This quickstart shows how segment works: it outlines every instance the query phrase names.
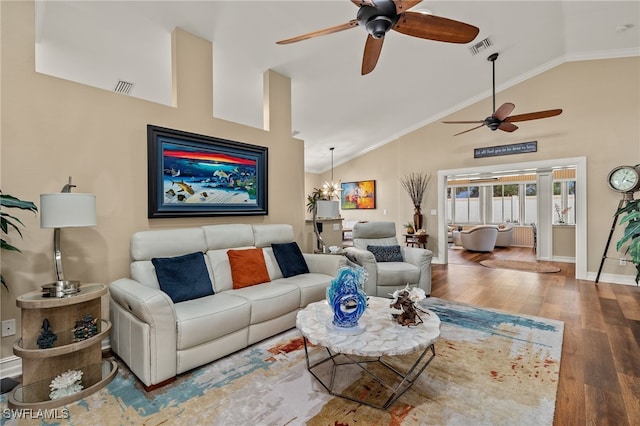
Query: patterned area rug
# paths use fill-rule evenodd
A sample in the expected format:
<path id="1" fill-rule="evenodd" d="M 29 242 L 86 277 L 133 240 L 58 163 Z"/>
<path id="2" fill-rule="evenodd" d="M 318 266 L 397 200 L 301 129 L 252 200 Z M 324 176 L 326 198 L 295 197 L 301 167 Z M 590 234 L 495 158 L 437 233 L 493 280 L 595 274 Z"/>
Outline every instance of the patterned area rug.
<path id="1" fill-rule="evenodd" d="M 174 383 L 149 393 L 144 392 L 135 378 L 122 364 L 116 378 L 104 389 L 78 402 L 66 406 L 71 417 L 67 420 L 57 420 L 58 424 L 91 425 L 333 425 L 456 425 L 487 424 L 552 425 L 555 406 L 563 335 L 563 323 L 538 317 L 520 316 L 429 297 L 423 304 L 441 318 L 441 339 L 436 344 L 436 357 L 410 389 L 385 412 L 327 394 L 306 369 L 303 341 L 298 331 L 294 329 L 180 376 Z M 373 391 L 371 380 L 361 376 L 351 385 L 365 393 Z M 325 350 L 319 347 L 311 347 L 310 354 Z M 13 420 L 3 419 L 2 424 L 18 424 Z M 2 395 L 0 402 L 6 409 L 6 395 Z"/>
<path id="2" fill-rule="evenodd" d="M 485 260 L 478 262 L 483 266 L 491 268 L 510 269 L 522 271 L 542 273 L 554 273 L 562 270 L 558 267 L 550 264 L 539 262 L 522 261 L 518 260 L 498 259 L 500 260 Z"/>

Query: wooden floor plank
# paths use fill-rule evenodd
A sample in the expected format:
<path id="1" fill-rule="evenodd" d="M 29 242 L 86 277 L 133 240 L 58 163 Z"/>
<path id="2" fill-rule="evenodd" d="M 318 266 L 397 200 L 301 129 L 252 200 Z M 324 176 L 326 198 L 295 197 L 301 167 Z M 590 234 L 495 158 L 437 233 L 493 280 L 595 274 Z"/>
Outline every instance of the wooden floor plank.
<path id="1" fill-rule="evenodd" d="M 640 365 L 640 287 L 575 280 L 575 264 L 553 263 L 561 268 L 559 273 L 543 274 L 492 269 L 478 265 L 480 260 L 506 258 L 535 261 L 535 253 L 526 248 L 495 249 L 493 253 L 473 253 L 463 250 L 449 250 L 449 265 L 433 265 L 432 282 L 432 296 L 520 314 L 535 315 L 564 321 L 564 340 L 554 425 L 596 424 L 601 425 L 640 425 L 640 378 L 637 373 Z"/>

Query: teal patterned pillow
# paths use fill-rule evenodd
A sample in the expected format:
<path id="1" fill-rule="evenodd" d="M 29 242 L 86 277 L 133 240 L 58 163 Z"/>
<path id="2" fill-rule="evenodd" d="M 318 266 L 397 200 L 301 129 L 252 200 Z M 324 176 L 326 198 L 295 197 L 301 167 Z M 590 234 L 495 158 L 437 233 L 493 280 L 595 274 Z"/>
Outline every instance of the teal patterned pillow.
<path id="1" fill-rule="evenodd" d="M 368 245 L 367 248 L 368 251 L 372 252 L 377 262 L 403 262 L 403 259 L 400 246 L 399 245 L 383 246 L 378 246 Z"/>

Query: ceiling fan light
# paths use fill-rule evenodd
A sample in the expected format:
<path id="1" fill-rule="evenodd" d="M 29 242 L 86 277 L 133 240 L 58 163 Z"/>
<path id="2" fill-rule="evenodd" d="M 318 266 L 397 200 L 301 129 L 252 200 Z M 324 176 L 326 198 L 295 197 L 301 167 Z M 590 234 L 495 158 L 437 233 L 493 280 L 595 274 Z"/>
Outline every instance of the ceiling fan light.
<path id="1" fill-rule="evenodd" d="M 387 32 L 392 28 L 393 22 L 389 17 L 383 16 L 376 16 L 367 22 L 365 27 L 367 31 L 373 38 L 378 39 L 383 38 Z"/>

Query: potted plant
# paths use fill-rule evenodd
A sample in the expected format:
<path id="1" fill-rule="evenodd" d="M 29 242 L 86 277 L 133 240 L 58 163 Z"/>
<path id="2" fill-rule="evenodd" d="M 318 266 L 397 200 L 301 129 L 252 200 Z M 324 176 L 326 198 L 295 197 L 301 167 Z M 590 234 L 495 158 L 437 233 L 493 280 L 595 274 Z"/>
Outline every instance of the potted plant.
<path id="1" fill-rule="evenodd" d="M 414 234 L 415 230 L 414 225 L 412 222 L 408 222 L 408 223 L 403 226 L 407 229 L 406 230 L 407 234 Z"/>
<path id="2" fill-rule="evenodd" d="M 314 232 L 317 239 L 318 245 L 324 250 L 326 246 L 322 238 L 318 229 L 317 222 L 317 203 L 321 200 L 326 199 L 326 195 L 324 193 L 322 189 L 314 188 L 313 192 L 307 196 L 307 211 L 312 213 L 312 219 Z"/>
<path id="3" fill-rule="evenodd" d="M 619 252 L 627 241 L 631 241 L 625 251 L 630 257 L 631 262 L 636 266 L 636 274 L 635 281 L 638 285 L 640 281 L 640 199 L 630 201 L 627 205 L 616 212 L 616 215 L 627 214 L 621 219 L 620 224 L 627 223 L 623 235 L 617 243 L 616 247 Z"/>
<path id="4" fill-rule="evenodd" d="M 23 222 L 18 218 L 6 212 L 6 208 L 16 208 L 31 211 L 35 213 L 37 212 L 37 207 L 33 202 L 21 200 L 13 196 L 7 194 L 3 194 L 0 190 L 0 204 L 2 208 L 0 212 L 0 227 L 3 234 L 8 235 L 10 228 L 13 228 L 20 236 L 22 239 L 22 234 L 18 226 L 19 225 L 24 226 Z M 18 248 L 10 244 L 2 237 L 0 240 L 2 250 L 21 252 Z M 8 288 L 4 279 L 0 274 L 0 279 L 3 286 L 8 289 Z"/>

